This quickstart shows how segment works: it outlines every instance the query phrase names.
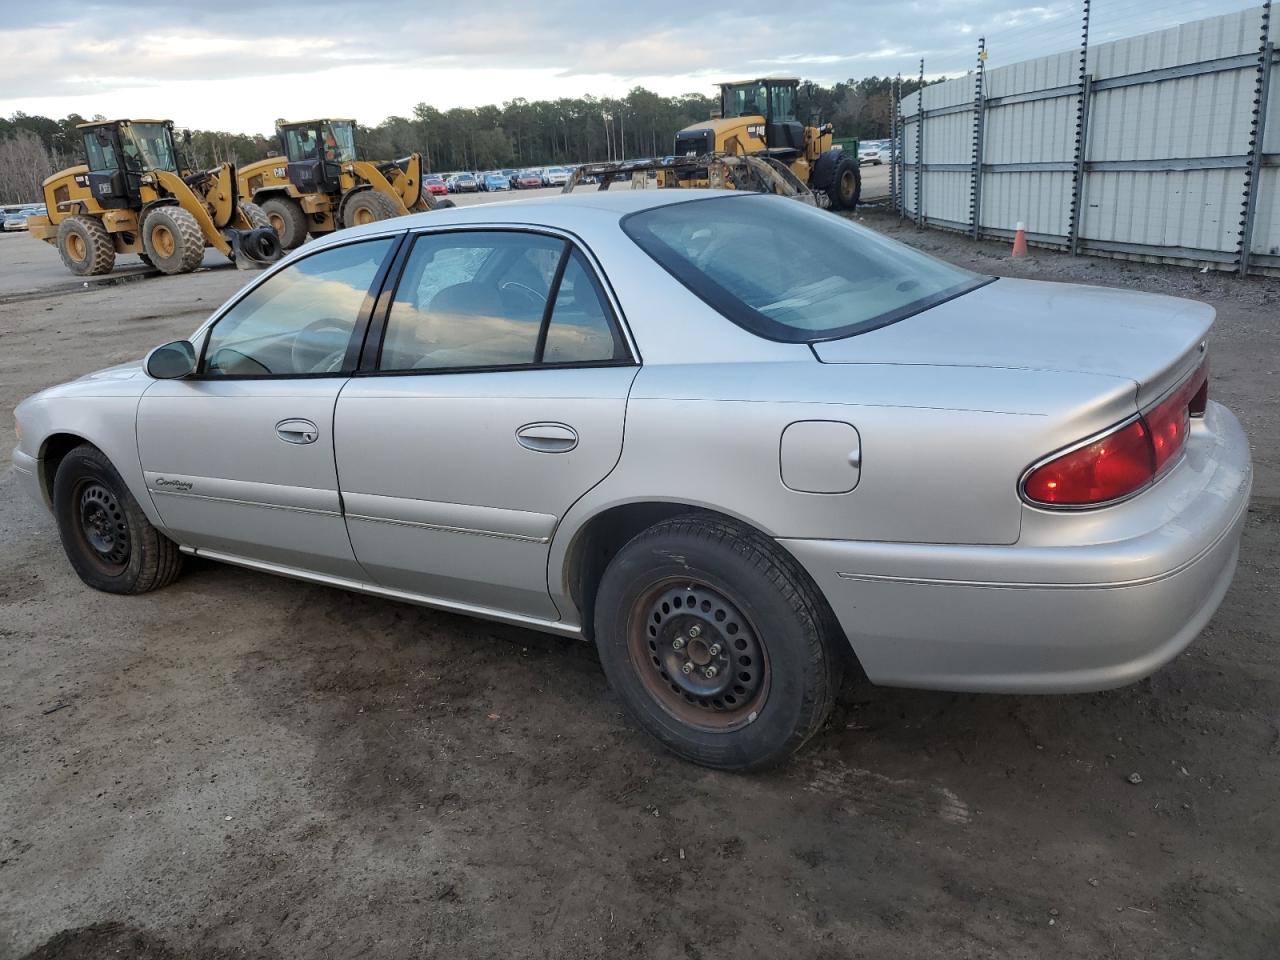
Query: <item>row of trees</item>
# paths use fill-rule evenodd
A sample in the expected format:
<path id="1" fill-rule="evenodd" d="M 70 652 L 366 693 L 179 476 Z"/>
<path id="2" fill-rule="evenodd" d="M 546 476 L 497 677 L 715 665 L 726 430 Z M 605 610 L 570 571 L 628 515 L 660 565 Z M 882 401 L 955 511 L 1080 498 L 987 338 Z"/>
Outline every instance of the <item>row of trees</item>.
<path id="1" fill-rule="evenodd" d="M 359 126 L 359 144 L 363 155 L 381 160 L 421 152 L 431 170 L 483 169 L 659 156 L 668 152 L 678 129 L 707 118 L 719 101 L 697 93 L 665 98 L 638 86 L 623 98 L 564 98 L 552 101 L 528 101 L 520 97 L 500 105 L 440 110 L 424 102 L 417 105 L 409 117 L 390 116 L 375 126 Z M 7 119 L 0 117 L 0 202 L 15 203 L 37 199 L 41 181 L 51 173 L 81 160 L 81 137 L 75 126 L 87 119 L 75 113 L 61 120 L 18 113 Z M 881 138 L 889 136 L 892 107 L 892 78 L 873 77 L 825 86 L 804 84 L 799 99 L 799 116 L 833 122 L 839 137 Z M 203 169 L 224 161 L 243 164 L 264 157 L 278 148 L 274 135 L 192 130 L 188 162 Z M 903 81 L 903 96 L 916 90 L 916 81 Z"/>

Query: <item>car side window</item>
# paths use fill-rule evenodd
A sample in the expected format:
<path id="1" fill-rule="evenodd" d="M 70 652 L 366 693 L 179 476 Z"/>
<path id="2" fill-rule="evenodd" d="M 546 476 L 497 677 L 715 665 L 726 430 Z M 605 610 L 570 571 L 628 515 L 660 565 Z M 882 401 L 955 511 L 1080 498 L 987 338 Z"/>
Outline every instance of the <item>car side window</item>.
<path id="1" fill-rule="evenodd" d="M 398 371 L 530 365 L 535 362 L 543 320 L 565 244 L 562 240 L 537 234 L 495 231 L 461 231 L 422 235 L 416 239 L 391 306 L 378 364 L 380 371 Z"/>
<path id="2" fill-rule="evenodd" d="M 205 347 L 201 374 L 208 377 L 341 374 L 349 343 L 379 269 L 394 245 L 395 238 L 381 238 L 331 248 L 301 259 L 270 277 L 231 308 L 211 329 Z"/>
<path id="3" fill-rule="evenodd" d="M 598 283 L 579 251 L 574 250 L 570 256 L 557 291 L 544 345 L 542 361 L 549 364 L 602 362 L 627 359 L 626 348 L 610 318 L 610 314 Z"/>

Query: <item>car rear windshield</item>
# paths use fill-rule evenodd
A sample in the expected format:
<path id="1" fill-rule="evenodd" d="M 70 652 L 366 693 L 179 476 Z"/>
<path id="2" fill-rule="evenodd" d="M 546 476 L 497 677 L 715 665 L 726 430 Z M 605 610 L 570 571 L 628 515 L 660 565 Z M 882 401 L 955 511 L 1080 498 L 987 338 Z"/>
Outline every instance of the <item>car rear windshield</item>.
<path id="1" fill-rule="evenodd" d="M 623 229 L 641 248 L 696 295 L 737 324 L 767 339 L 788 342 L 814 342 L 845 337 L 890 324 L 990 282 L 991 278 L 954 267 L 850 222 L 845 218 L 787 198 L 757 194 L 744 194 L 668 204 L 631 214 L 622 220 Z"/>

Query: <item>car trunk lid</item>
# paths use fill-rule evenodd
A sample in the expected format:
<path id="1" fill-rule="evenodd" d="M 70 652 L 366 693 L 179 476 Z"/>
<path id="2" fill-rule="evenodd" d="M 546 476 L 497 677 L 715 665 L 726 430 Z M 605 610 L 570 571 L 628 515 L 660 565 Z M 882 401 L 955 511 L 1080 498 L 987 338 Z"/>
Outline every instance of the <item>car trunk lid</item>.
<path id="1" fill-rule="evenodd" d="M 1092 286 L 1004 278 L 896 323 L 866 333 L 813 345 L 818 359 L 826 363 L 880 363 L 1030 369 L 1098 374 L 1128 379 L 1138 384 L 1136 402 L 1142 407 L 1165 393 L 1198 366 L 1216 312 L 1206 304 L 1184 299 Z"/>

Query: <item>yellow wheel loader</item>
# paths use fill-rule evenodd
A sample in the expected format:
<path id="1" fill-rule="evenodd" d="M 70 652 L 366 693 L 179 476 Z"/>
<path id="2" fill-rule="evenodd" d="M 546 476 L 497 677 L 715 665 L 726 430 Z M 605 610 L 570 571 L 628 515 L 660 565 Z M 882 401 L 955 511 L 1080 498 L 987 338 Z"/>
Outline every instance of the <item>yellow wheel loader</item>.
<path id="1" fill-rule="evenodd" d="M 852 156 L 834 146 L 831 124 L 805 125 L 796 119 L 798 78 L 768 77 L 755 80 L 721 84 L 720 116 L 685 128 L 676 133 L 673 157 L 668 160 L 586 165 L 578 170 L 578 178 L 597 177 L 603 190 L 616 178 L 639 177 L 652 171 L 658 187 L 721 187 L 779 193 L 838 210 L 854 210 L 860 197 L 861 181 L 856 152 Z M 572 180 L 566 189 L 570 191 L 577 181 Z"/>
<path id="2" fill-rule="evenodd" d="M 286 123 L 278 120 L 276 130 L 282 154 L 239 168 L 239 191 L 262 207 L 286 250 L 299 246 L 311 235 L 327 234 L 335 230 L 454 204 L 447 200 L 436 201 L 422 189 L 423 158 L 416 153 L 395 161 L 370 161 L 357 158 L 354 121 L 347 119 L 322 119 Z"/>
<path id="3" fill-rule="evenodd" d="M 112 120 L 80 124 L 86 162 L 52 175 L 42 183 L 48 214 L 28 220 L 30 235 L 57 246 L 65 265 L 76 275 L 99 275 L 111 272 L 117 254 L 135 253 L 165 274 L 193 271 L 202 261 L 206 247 L 214 247 L 241 267 L 258 267 L 279 259 L 282 248 L 262 209 L 238 197 L 234 167 L 225 163 L 210 170 L 186 173 L 180 163 L 170 120 Z"/>

